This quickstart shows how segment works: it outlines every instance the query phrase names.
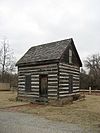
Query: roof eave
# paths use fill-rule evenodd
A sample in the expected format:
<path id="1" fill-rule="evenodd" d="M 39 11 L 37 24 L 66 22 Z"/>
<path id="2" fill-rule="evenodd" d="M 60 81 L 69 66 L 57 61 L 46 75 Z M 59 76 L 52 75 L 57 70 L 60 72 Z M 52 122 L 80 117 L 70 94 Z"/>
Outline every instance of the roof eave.
<path id="1" fill-rule="evenodd" d="M 59 63 L 59 59 L 54 59 L 52 60 L 39 61 L 33 62 L 21 63 L 16 63 L 16 66 L 25 66 L 38 65 L 50 64 Z"/>

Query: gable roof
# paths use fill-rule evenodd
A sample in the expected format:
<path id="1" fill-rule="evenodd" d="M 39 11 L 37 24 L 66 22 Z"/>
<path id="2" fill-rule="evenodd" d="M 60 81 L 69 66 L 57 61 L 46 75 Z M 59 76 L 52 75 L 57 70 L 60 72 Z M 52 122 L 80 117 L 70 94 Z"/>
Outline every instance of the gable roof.
<path id="1" fill-rule="evenodd" d="M 64 40 L 58 41 L 49 43 L 36 46 L 30 48 L 25 54 L 16 64 L 17 66 L 22 65 L 29 64 L 27 65 L 32 64 L 37 64 L 41 62 L 52 61 L 59 61 L 61 57 L 61 56 L 65 50 L 72 41 L 72 39 L 66 39 Z M 79 59 L 80 61 L 80 58 Z"/>

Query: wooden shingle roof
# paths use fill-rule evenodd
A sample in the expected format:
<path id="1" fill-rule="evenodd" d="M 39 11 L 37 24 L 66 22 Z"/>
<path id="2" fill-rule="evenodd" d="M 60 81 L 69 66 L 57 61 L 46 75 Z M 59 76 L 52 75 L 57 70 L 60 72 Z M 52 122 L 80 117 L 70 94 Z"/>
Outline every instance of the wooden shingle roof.
<path id="1" fill-rule="evenodd" d="M 71 39 L 67 39 L 59 41 L 49 43 L 36 46 L 30 48 L 24 55 L 16 64 L 16 66 L 31 65 L 43 64 L 48 63 L 59 62 L 60 59 L 62 55 L 65 51 L 66 49 L 70 44 L 73 45 L 74 49 L 76 52 L 78 60 L 79 60 L 80 66 L 81 68 L 82 64 L 80 58 L 76 49 L 72 38 Z"/>
<path id="2" fill-rule="evenodd" d="M 74 40 L 71 39 L 67 39 L 59 41 L 49 43 L 36 46 L 30 48 L 25 54 L 16 64 L 17 66 L 22 65 L 36 64 L 40 64 L 47 61 L 50 62 L 56 61 L 58 62 L 61 57 L 61 56 L 70 43 Z"/>

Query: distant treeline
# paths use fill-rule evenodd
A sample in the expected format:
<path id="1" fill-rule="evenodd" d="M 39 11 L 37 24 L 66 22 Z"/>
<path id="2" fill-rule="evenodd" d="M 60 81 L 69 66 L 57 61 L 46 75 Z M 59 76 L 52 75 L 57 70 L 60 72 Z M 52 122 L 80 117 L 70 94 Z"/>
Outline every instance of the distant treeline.
<path id="1" fill-rule="evenodd" d="M 15 63 L 16 61 L 14 56 L 14 52 L 10 49 L 9 44 L 8 42 L 10 42 L 6 39 L 4 39 L 0 41 L 0 82 L 3 83 L 10 83 L 11 86 L 17 86 L 17 74 L 15 74 L 16 68 L 15 67 Z"/>
<path id="2" fill-rule="evenodd" d="M 100 55 L 98 54 L 94 54 L 86 58 L 85 62 L 84 60 L 84 65 L 88 71 L 87 73 L 82 67 L 81 71 L 80 76 L 80 88 L 83 89 L 88 89 L 90 86 L 93 90 L 97 89 L 100 90 Z"/>

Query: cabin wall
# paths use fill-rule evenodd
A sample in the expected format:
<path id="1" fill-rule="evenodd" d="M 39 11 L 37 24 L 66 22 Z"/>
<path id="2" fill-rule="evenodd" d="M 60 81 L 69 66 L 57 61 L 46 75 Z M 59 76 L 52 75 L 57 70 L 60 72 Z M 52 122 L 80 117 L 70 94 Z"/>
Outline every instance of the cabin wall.
<path id="1" fill-rule="evenodd" d="M 72 47 L 74 46 L 70 44 L 67 48 L 62 55 L 61 59 L 60 60 L 61 63 L 69 64 L 69 65 L 78 66 L 79 68 L 80 64 L 78 57 L 77 59 L 77 54 L 74 47 Z M 72 64 L 70 64 L 69 63 L 69 49 L 72 50 Z"/>
<path id="2" fill-rule="evenodd" d="M 63 98 L 71 95 L 79 94 L 79 86 L 80 72 L 80 68 L 76 66 L 72 66 L 64 63 L 60 63 L 59 66 L 59 98 Z M 72 80 L 71 83 L 72 81 L 72 86 L 71 86 L 69 77 L 72 76 Z M 70 87 L 72 87 L 72 93 L 70 93 Z"/>
<path id="3" fill-rule="evenodd" d="M 58 65 L 56 64 L 51 64 L 47 65 L 43 65 L 35 66 L 30 66 L 18 67 L 18 97 L 25 97 L 33 99 L 39 99 L 39 75 L 43 74 L 47 74 L 48 76 L 48 99 L 57 99 L 58 82 Z M 31 90 L 30 92 L 26 92 L 25 89 L 25 76 L 27 75 L 31 75 Z"/>

